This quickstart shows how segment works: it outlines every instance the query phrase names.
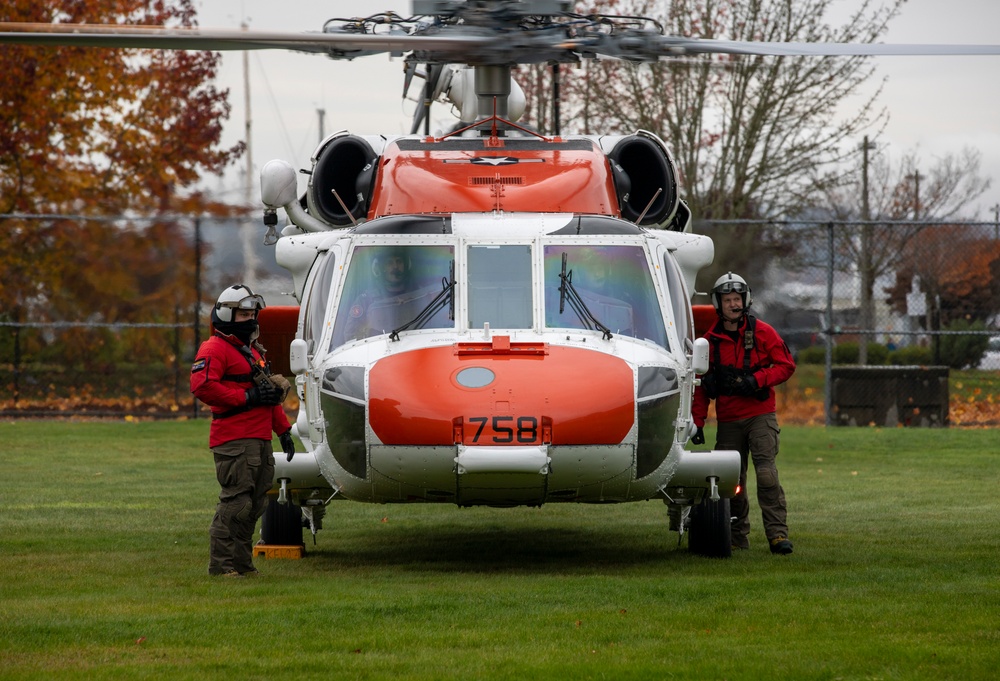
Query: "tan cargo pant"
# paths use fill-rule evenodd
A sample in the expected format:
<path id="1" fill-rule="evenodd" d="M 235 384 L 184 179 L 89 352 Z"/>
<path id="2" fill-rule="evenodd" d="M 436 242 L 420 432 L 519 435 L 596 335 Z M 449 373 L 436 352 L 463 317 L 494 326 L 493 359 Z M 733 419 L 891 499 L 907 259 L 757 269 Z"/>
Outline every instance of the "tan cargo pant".
<path id="1" fill-rule="evenodd" d="M 718 424 L 716 449 L 738 450 L 741 454 L 740 493 L 729 501 L 733 519 L 731 527 L 732 546 L 748 549 L 750 528 L 749 513 L 749 502 L 746 488 L 749 459 L 753 461 L 756 483 L 756 495 L 761 511 L 765 534 L 769 541 L 777 537 L 788 537 L 787 510 L 784 492 L 779 482 L 776 458 L 778 454 L 780 429 L 775 414 L 771 413 L 746 419 Z"/>
<path id="2" fill-rule="evenodd" d="M 252 554 L 253 536 L 257 521 L 263 515 L 267 501 L 266 496 L 271 487 L 274 473 L 274 460 L 271 442 L 259 439 L 238 439 L 213 448 L 217 478 L 220 486 L 219 502 L 209 531 L 210 539 L 210 555 L 209 574 L 222 574 L 234 570 L 242 574 L 253 570 Z"/>

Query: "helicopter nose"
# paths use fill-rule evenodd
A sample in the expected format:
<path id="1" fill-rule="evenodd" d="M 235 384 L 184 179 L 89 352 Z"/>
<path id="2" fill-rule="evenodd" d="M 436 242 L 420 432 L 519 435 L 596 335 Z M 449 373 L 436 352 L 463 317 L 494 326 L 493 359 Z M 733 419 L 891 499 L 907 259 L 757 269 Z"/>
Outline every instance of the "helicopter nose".
<path id="1" fill-rule="evenodd" d="M 624 360 L 592 350 L 535 343 L 510 343 L 507 337 L 497 336 L 489 343 L 461 343 L 451 347 L 425 348 L 383 358 L 372 367 L 369 378 L 369 423 L 381 442 L 388 445 L 472 445 L 491 446 L 601 444 L 619 444 L 629 435 L 635 416 L 634 372 Z"/>

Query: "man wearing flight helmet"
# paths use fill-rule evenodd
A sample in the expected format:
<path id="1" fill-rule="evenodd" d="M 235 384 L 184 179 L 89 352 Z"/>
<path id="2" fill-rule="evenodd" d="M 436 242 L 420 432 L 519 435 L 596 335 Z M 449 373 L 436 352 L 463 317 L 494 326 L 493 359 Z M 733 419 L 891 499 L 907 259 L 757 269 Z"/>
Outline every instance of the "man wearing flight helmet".
<path id="1" fill-rule="evenodd" d="M 263 348 L 256 340 L 259 334 L 257 315 L 265 306 L 264 299 L 240 283 L 224 290 L 212 310 L 213 335 L 201 345 L 191 369 L 191 393 L 211 408 L 213 420 L 210 429 L 209 445 L 214 455 L 217 478 L 221 488 L 216 512 L 210 527 L 210 555 L 209 574 L 239 577 L 258 574 L 252 563 L 252 539 L 257 520 L 262 516 L 266 505 L 266 495 L 272 486 L 274 462 L 271 440 L 273 432 L 277 434 L 289 461 L 294 453 L 290 424 L 281 406 L 290 386 L 283 377 L 270 375 Z"/>
<path id="2" fill-rule="evenodd" d="M 719 320 L 704 336 L 710 342 L 710 368 L 695 391 L 692 414 L 697 430 L 691 441 L 696 445 L 705 443 L 703 430 L 710 402 L 714 399 L 718 427 L 716 449 L 741 451 L 740 491 L 730 502 L 734 519 L 730 530 L 733 549 L 749 549 L 749 503 L 746 487 L 748 460 L 753 459 L 758 500 L 766 534 L 772 554 L 791 554 L 793 548 L 788 536 L 786 499 L 778 478 L 776 463 L 780 431 L 777 420 L 774 387 L 786 381 L 795 371 L 795 363 L 786 345 L 774 328 L 747 313 L 752 304 L 751 288 L 742 277 L 730 272 L 716 280 L 711 295 Z"/>
<path id="3" fill-rule="evenodd" d="M 409 309 L 407 305 L 408 299 L 404 296 L 410 288 L 411 268 L 410 256 L 406 247 L 388 246 L 369 249 L 372 253 L 370 275 L 366 277 L 366 288 L 352 302 L 347 314 L 346 335 L 347 339 L 359 339 L 392 329 L 405 321 L 404 317 Z"/>

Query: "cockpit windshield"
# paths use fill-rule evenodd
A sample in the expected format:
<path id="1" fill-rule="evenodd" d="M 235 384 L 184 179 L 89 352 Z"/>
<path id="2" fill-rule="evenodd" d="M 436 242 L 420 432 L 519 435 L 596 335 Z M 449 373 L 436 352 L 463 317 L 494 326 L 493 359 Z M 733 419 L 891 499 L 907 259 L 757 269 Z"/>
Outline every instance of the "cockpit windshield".
<path id="1" fill-rule="evenodd" d="M 619 335 L 645 340 L 669 349 L 667 332 L 645 250 L 641 245 L 543 244 L 541 255 L 536 244 L 468 244 L 456 263 L 455 246 L 446 244 L 422 245 L 357 245 L 351 254 L 336 313 L 330 347 L 334 349 L 348 342 L 384 334 L 397 341 L 401 334 L 422 329 L 455 329 L 457 322 L 470 329 L 490 328 L 498 330 L 531 329 L 542 319 L 546 329 L 586 329 L 600 332 L 607 340 Z M 539 255 L 543 258 L 542 281 L 534 281 L 535 263 Z M 532 302 L 539 287 L 544 291 L 541 311 Z"/>
<path id="2" fill-rule="evenodd" d="M 451 246 L 392 245 L 388 246 L 358 246 L 353 253 L 334 327 L 331 349 L 351 340 L 356 340 L 404 328 L 451 328 L 455 325 L 453 296 L 454 254 Z"/>
<path id="3" fill-rule="evenodd" d="M 623 335 L 648 340 L 667 349 L 669 344 L 644 250 L 637 246 L 583 245 L 547 245 L 544 252 L 545 323 L 547 328 L 607 329 L 613 335 Z M 567 292 L 574 293 L 583 304 L 573 304 L 567 298 Z"/>

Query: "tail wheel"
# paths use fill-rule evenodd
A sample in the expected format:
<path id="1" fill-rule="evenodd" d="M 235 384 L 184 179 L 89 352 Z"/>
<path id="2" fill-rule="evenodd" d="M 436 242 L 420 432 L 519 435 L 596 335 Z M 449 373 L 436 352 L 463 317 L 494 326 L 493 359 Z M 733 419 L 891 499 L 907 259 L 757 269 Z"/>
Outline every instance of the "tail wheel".
<path id="1" fill-rule="evenodd" d="M 701 503 L 693 508 L 690 516 L 689 537 L 689 550 L 696 554 L 709 557 L 726 558 L 731 557 L 732 551 L 730 529 L 731 520 L 729 499 L 724 498 L 713 502 L 707 495 Z"/>
<path id="2" fill-rule="evenodd" d="M 302 536 L 303 528 L 301 507 L 292 503 L 282 504 L 278 503 L 277 499 L 272 497 L 269 501 L 262 518 L 261 525 L 261 543 L 270 545 L 297 546 L 305 545 Z"/>

